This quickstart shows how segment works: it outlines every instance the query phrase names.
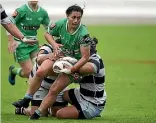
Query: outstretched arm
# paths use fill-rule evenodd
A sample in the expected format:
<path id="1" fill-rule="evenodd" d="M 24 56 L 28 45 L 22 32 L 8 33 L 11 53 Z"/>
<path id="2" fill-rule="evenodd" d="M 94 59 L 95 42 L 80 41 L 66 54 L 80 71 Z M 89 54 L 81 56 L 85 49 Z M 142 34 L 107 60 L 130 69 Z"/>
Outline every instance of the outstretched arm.
<path id="1" fill-rule="evenodd" d="M 19 39 L 22 40 L 24 37 L 22 33 L 20 31 L 14 24 L 10 22 L 11 23 L 6 24 L 2 24 L 2 25 L 10 34 Z"/>

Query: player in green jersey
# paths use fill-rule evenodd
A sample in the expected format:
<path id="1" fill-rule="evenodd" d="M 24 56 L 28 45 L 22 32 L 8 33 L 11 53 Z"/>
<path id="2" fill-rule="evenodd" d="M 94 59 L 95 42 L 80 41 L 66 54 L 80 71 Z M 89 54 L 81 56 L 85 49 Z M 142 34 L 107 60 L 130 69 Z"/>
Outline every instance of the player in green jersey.
<path id="1" fill-rule="evenodd" d="M 51 26 L 50 27 L 48 31 L 45 35 L 45 37 L 50 44 L 51 44 L 54 49 L 55 53 L 50 56 L 48 55 L 38 69 L 36 74 L 31 81 L 26 94 L 24 98 L 21 100 L 13 103 L 14 106 L 19 107 L 27 107 L 33 95 L 40 86 L 40 83 L 44 78 L 45 77 L 50 74 L 52 75 L 53 74 L 52 67 L 53 64 L 59 55 L 61 55 L 59 52 L 60 47 L 63 53 L 63 56 L 70 56 L 78 59 L 78 62 L 70 69 L 65 69 L 67 70 L 62 72 L 69 74 L 67 77 L 65 74 L 61 74 L 57 80 L 53 84 L 50 89 L 49 93 L 45 98 L 39 109 L 42 114 L 43 109 L 44 110 L 51 105 L 56 98 L 57 94 L 69 84 L 72 77 L 70 74 L 73 73 L 78 72 L 82 74 L 88 74 L 96 72 L 94 68 L 94 64 L 91 62 L 87 62 L 89 61 L 90 53 L 90 42 L 92 41 L 89 36 L 89 35 L 85 26 L 81 24 L 81 20 L 83 13 L 83 9 L 76 5 L 74 5 L 69 7 L 66 11 L 67 19 L 64 19 L 57 22 Z M 53 36 L 61 37 L 61 44 L 56 43 L 54 39 L 53 40 Z"/>
<path id="2" fill-rule="evenodd" d="M 49 19 L 47 11 L 38 5 L 38 0 L 29 0 L 28 3 L 16 9 L 12 16 L 13 17 L 12 21 L 15 23 L 19 30 L 23 33 L 26 38 L 36 40 L 37 38 L 37 31 L 40 27 L 41 23 L 42 24 L 47 28 L 49 23 Z M 11 66 L 9 68 L 9 77 L 8 79 L 11 85 L 14 85 L 15 83 L 15 79 L 16 75 L 20 75 L 19 76 L 28 78 L 29 75 L 33 65 L 33 61 L 37 54 L 39 45 L 38 46 L 38 42 L 32 45 L 25 43 L 24 43 L 20 40 L 16 38 L 13 38 L 13 36 L 8 34 L 9 41 L 8 48 L 10 52 L 14 52 L 16 60 L 17 60 L 20 65 L 20 68 L 15 68 L 17 67 Z"/>

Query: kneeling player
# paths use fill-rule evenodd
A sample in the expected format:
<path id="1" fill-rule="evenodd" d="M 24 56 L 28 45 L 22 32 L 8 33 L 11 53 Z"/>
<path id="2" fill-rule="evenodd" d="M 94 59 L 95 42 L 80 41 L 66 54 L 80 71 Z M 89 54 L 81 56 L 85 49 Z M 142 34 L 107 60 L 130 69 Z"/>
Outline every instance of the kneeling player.
<path id="1" fill-rule="evenodd" d="M 93 54 L 90 58 L 89 63 L 90 61 L 93 65 L 96 71 L 96 74 L 84 76 L 79 82 L 80 86 L 80 88 L 76 88 L 68 90 L 64 92 L 64 99 L 70 103 L 71 105 L 72 106 L 65 107 L 57 111 L 56 116 L 56 117 L 64 119 L 64 118 L 71 119 L 90 119 L 99 116 L 104 108 L 106 101 L 106 92 L 104 88 L 105 76 L 105 70 L 103 62 L 101 58 L 98 54 Z"/>

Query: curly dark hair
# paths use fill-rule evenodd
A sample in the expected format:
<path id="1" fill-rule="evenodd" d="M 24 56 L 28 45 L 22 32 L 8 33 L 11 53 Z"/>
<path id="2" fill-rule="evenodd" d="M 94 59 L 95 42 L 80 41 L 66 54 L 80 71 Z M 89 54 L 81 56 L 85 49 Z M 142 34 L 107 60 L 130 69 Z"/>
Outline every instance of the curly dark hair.
<path id="1" fill-rule="evenodd" d="M 67 8 L 66 13 L 68 15 L 70 15 L 73 11 L 80 12 L 82 17 L 83 13 L 83 9 L 79 6 L 76 4 L 74 5 L 73 5 Z"/>

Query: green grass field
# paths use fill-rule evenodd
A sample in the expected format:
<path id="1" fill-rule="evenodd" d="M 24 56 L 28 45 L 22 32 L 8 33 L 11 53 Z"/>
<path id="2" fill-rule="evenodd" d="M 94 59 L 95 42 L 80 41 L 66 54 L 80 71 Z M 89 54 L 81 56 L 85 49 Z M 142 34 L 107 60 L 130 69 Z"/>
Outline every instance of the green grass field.
<path id="1" fill-rule="evenodd" d="M 101 117 L 90 120 L 59 120 L 55 118 L 50 117 L 46 118 L 41 118 L 37 121 L 29 121 L 27 116 L 20 116 L 14 115 L 14 107 L 10 104 L 14 101 L 20 98 L 22 98 L 25 93 L 27 86 L 24 79 L 17 77 L 17 82 L 15 86 L 11 86 L 7 81 L 8 73 L 8 67 L 13 64 L 18 65 L 13 59 L 13 55 L 8 53 L 7 48 L 7 38 L 4 29 L 2 29 L 1 34 L 1 43 L 2 41 L 1 50 L 1 108 L 1 117 L 2 123 L 45 123 L 71 123 L 69 122 L 77 123 L 81 122 L 82 123 L 86 122 L 93 123 L 156 123 L 156 25 L 101 25 L 97 26 L 88 26 L 89 30 L 92 36 L 96 36 L 99 40 L 98 49 L 99 53 L 102 57 L 105 62 L 106 74 L 106 86 L 105 86 L 107 93 L 107 103 Z M 39 38 L 42 44 L 45 42 L 43 36 L 43 29 L 39 31 Z"/>

